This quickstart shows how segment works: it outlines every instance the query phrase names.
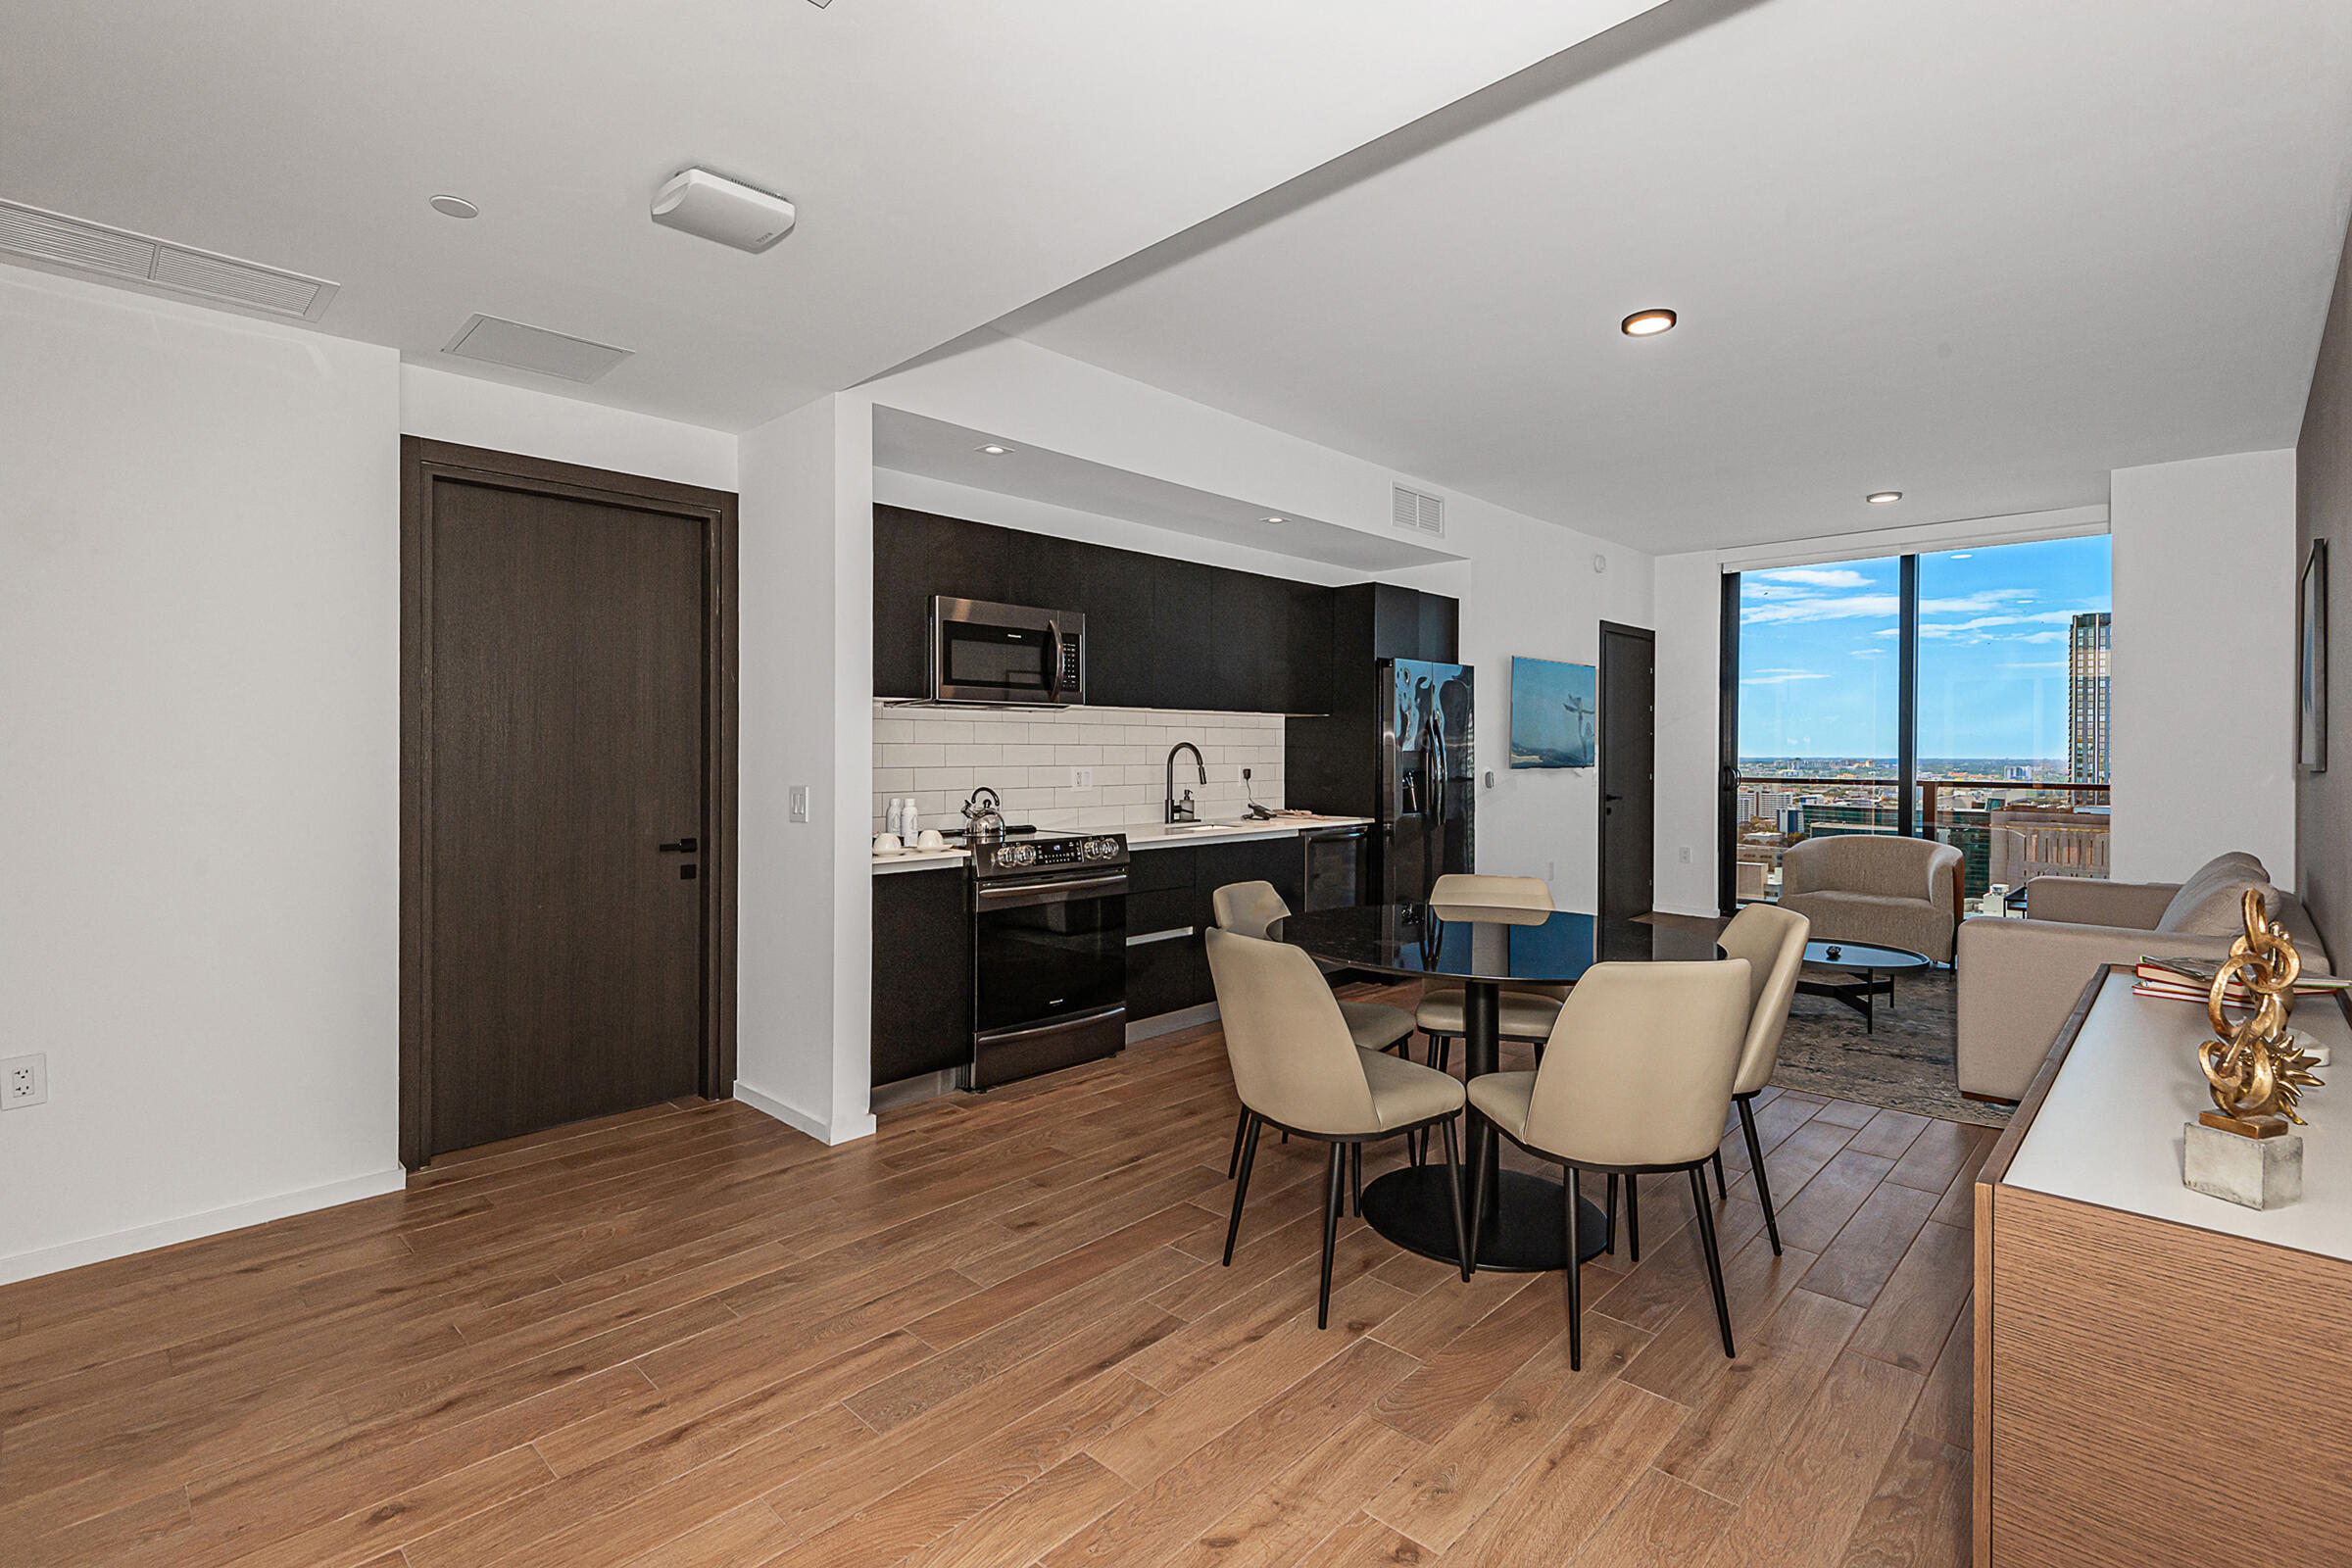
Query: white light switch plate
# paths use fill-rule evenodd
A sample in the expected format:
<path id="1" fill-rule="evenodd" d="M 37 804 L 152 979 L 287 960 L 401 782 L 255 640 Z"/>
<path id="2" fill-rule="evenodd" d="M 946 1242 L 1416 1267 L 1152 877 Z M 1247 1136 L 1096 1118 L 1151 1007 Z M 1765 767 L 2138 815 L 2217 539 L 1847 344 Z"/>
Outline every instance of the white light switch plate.
<path id="1" fill-rule="evenodd" d="M 27 1107 L 47 1102 L 48 1091 L 45 1053 L 0 1060 L 0 1110 Z"/>
<path id="2" fill-rule="evenodd" d="M 791 822 L 807 823 L 809 819 L 809 785 L 790 785 L 788 793 L 788 815 Z"/>

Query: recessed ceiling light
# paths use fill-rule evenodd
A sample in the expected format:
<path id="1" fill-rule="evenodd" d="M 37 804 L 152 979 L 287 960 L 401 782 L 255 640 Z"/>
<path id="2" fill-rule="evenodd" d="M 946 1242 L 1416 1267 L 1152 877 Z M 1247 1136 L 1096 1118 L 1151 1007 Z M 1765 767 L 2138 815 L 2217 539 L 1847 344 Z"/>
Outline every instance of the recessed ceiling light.
<path id="1" fill-rule="evenodd" d="M 1624 318 L 1620 330 L 1627 335 L 1640 337 L 1659 334 L 1673 327 L 1679 318 L 1674 311 L 1666 309 L 1651 309 L 1638 312 Z"/>
<path id="2" fill-rule="evenodd" d="M 975 449 L 979 453 L 991 456 L 998 456 L 1008 455 L 1014 450 L 999 444 L 984 444 Z"/>
<path id="3" fill-rule="evenodd" d="M 478 215 L 478 207 L 465 198 L 450 194 L 437 194 L 429 198 L 429 206 L 438 213 L 455 219 L 469 220 Z"/>
<path id="4" fill-rule="evenodd" d="M 1902 492 L 1890 490 L 1872 493 L 1865 498 L 1869 504 L 1880 505 L 1896 503 L 1902 499 Z"/>
<path id="5" fill-rule="evenodd" d="M 1948 559 L 1956 561 L 1972 559 L 1972 553 L 1963 552 L 1952 554 Z"/>
<path id="6" fill-rule="evenodd" d="M 1285 523 L 1288 519 L 1281 515 L 1269 515 L 1261 519 L 1268 524 L 1280 524 Z"/>

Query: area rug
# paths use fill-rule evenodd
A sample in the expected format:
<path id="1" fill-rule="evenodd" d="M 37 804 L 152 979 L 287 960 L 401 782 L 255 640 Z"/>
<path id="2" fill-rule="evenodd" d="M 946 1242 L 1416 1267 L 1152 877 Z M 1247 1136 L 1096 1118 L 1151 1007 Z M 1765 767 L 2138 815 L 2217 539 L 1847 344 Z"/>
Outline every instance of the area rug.
<path id="1" fill-rule="evenodd" d="M 1894 1007 L 1880 999 L 1874 1028 L 1867 1033 L 1862 1015 L 1832 998 L 1797 996 L 1792 1005 L 1773 1082 L 1783 1088 L 1954 1121 L 1996 1127 L 2008 1124 L 2009 1107 L 1962 1099 L 1956 1087 L 1956 977 L 1948 970 L 1897 981 Z"/>
<path id="2" fill-rule="evenodd" d="M 1874 1029 L 1867 1032 L 1862 1015 L 1834 999 L 1800 996 L 1793 1001 L 1773 1082 L 1783 1088 L 1969 1124 L 2001 1127 L 2010 1121 L 2010 1107 L 1962 1099 L 1956 1087 L 1956 978 L 1949 969 L 1897 981 L 1894 1008 L 1880 1003 Z M 1665 914 L 1638 916 L 1641 922 L 1708 936 L 1720 931 L 1723 920 Z"/>

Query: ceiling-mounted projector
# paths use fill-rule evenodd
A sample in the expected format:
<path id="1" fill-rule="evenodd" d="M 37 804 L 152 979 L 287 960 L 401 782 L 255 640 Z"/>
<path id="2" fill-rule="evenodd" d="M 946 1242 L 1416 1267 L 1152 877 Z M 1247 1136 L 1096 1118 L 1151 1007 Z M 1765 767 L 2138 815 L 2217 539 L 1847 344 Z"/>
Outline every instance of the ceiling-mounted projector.
<path id="1" fill-rule="evenodd" d="M 650 214 L 656 222 L 755 254 L 772 246 L 793 228 L 797 218 L 791 201 L 699 168 L 690 168 L 672 176 L 655 193 Z"/>

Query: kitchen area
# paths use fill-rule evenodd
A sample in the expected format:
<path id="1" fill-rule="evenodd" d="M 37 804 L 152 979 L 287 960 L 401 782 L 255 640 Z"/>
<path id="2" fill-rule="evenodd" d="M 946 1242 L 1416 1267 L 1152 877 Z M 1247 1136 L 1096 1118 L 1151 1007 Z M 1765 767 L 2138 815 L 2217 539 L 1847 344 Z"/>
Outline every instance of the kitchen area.
<path id="1" fill-rule="evenodd" d="M 1452 598 L 1385 583 L 1317 585 L 881 504 L 874 511 L 872 1105 L 877 1111 L 945 1093 L 985 1089 L 1100 1057 L 1215 1016 L 1202 939 L 1217 887 L 1264 880 L 1298 911 L 1421 899 L 1437 875 L 1474 865 L 1473 671 L 1458 664 L 1458 606 Z"/>

